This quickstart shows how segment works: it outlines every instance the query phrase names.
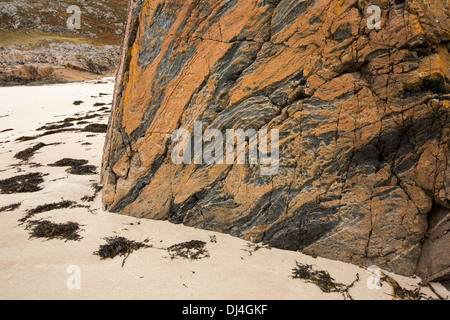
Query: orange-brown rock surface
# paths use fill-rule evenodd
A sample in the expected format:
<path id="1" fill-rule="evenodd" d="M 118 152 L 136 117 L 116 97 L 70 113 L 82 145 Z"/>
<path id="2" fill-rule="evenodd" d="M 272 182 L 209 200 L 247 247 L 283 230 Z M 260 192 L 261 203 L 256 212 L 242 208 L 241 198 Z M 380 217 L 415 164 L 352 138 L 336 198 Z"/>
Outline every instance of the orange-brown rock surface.
<path id="1" fill-rule="evenodd" d="M 440 219 L 448 219 L 450 204 L 450 160 L 449 156 L 450 110 L 450 11 L 448 1 L 436 0 L 229 0 L 132 0 L 112 114 L 105 148 L 103 169 L 104 207 L 111 211 L 143 218 L 162 219 L 191 226 L 224 232 L 256 242 L 263 241 L 273 246 L 367 266 L 372 264 L 406 275 L 415 273 L 420 257 L 444 250 L 449 253 L 449 241 L 436 241 L 429 237 L 428 217 L 438 210 Z M 279 129 L 279 172 L 271 176 L 261 175 L 260 165 L 234 163 L 218 165 L 197 164 L 175 165 L 171 157 L 175 144 L 171 137 L 175 129 L 183 128 L 193 133 L 196 121 L 203 121 L 203 129 Z M 380 29 L 368 28 L 372 14 L 367 10 L 373 4 L 381 9 Z M 442 263 L 427 266 L 424 277 L 442 273 L 449 266 L 448 256 Z"/>

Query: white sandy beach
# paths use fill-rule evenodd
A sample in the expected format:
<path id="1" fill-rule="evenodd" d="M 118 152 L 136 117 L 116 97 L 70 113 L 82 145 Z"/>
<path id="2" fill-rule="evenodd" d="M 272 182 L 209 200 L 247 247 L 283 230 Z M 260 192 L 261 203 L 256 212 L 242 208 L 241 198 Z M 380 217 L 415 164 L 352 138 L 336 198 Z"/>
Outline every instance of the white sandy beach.
<path id="1" fill-rule="evenodd" d="M 45 174 L 41 191 L 30 193 L 0 194 L 0 208 L 16 203 L 22 203 L 16 210 L 0 212 L 0 299 L 232 299 L 344 299 L 342 293 L 325 293 L 315 284 L 291 277 L 296 262 L 313 265 L 314 270 L 326 270 L 338 282 L 349 286 L 359 273 L 360 279 L 348 292 L 355 299 L 393 299 L 393 288 L 385 282 L 380 289 L 370 289 L 366 283 L 371 275 L 366 269 L 345 263 L 307 256 L 297 252 L 263 248 L 256 251 L 246 241 L 223 234 L 194 229 L 164 221 L 141 220 L 102 211 L 101 197 L 98 193 L 93 202 L 83 201 L 83 197 L 96 195 L 92 185 L 99 182 L 99 175 L 75 175 L 67 173 L 64 167 L 47 166 L 64 158 L 84 159 L 96 167 L 99 174 L 105 134 L 73 131 L 57 133 L 22 142 L 15 141 L 19 137 L 43 134 L 35 130 L 49 123 L 60 122 L 69 117 L 81 117 L 98 114 L 85 122 L 107 124 L 114 85 L 113 79 L 105 79 L 98 85 L 95 81 L 73 84 L 0 88 L 0 180 L 29 173 L 40 172 Z M 42 212 L 34 216 L 32 220 L 45 219 L 56 223 L 77 222 L 82 226 L 81 241 L 47 240 L 31 238 L 25 224 L 18 222 L 29 210 L 45 204 L 56 203 L 67 199 L 83 206 Z M 118 235 L 134 241 L 145 241 L 155 247 L 141 249 L 131 254 L 122 268 L 122 257 L 103 260 L 92 253 L 105 243 L 104 238 Z M 205 241 L 209 256 L 199 260 L 171 259 L 165 247 L 191 240 Z M 47 144 L 26 162 L 14 158 L 15 154 L 41 142 Z M 422 280 L 418 278 L 409 278 L 387 273 L 406 289 L 415 289 Z M 67 284 L 72 275 L 70 266 L 76 266 L 80 272 L 80 288 L 73 288 Z M 433 287 L 440 296 L 448 299 L 449 293 L 441 284 L 433 283 Z M 428 286 L 420 289 L 427 297 L 438 298 Z M 85 128 L 84 122 L 67 129 Z M 77 106 L 72 103 L 78 100 L 84 102 Z M 95 102 L 106 104 L 94 107 Z"/>

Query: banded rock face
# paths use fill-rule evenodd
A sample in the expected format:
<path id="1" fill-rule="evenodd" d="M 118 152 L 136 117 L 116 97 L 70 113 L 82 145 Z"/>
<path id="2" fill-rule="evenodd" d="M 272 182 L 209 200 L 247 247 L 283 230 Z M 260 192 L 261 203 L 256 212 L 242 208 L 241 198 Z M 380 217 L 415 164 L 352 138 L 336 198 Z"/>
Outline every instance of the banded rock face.
<path id="1" fill-rule="evenodd" d="M 414 274 L 428 233 L 428 216 L 437 209 L 443 219 L 448 219 L 450 204 L 449 112 L 450 12 L 447 0 L 372 0 L 195 0 L 132 0 L 106 145 L 103 164 L 104 206 L 110 211 L 143 218 L 162 219 L 191 226 L 228 233 L 255 242 L 263 241 L 273 246 L 363 265 L 371 264 L 406 275 Z M 203 130 L 250 129 L 279 130 L 279 172 L 271 176 L 263 176 L 259 165 L 224 164 L 220 165 L 195 164 L 175 165 L 171 156 L 176 144 L 171 138 L 174 130 L 182 128 L 193 133 L 196 121 L 203 121 Z M 367 10 L 372 4 L 381 8 L 381 28 L 371 30 L 366 23 L 372 16 Z M 425 277 L 442 272 L 449 260 L 436 266 L 428 266 Z M 446 247 L 449 253 L 449 241 L 441 241 Z"/>

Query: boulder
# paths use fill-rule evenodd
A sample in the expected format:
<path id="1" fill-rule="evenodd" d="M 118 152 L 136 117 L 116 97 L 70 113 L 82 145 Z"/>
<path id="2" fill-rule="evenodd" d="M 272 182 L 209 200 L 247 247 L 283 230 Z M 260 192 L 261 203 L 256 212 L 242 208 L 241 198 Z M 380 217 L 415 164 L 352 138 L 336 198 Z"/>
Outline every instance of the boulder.
<path id="1" fill-rule="evenodd" d="M 166 220 L 184 225 L 227 233 L 254 242 L 263 242 L 272 246 L 366 266 L 373 265 L 404 275 L 415 274 L 429 232 L 428 217 L 435 208 L 450 209 L 450 176 L 449 155 L 450 121 L 449 68 L 450 10 L 441 0 L 374 1 L 356 0 L 343 1 L 333 0 L 198 0 L 131 0 L 121 62 L 117 78 L 112 114 L 105 144 L 102 173 L 104 207 L 109 211 L 142 218 Z M 213 129 L 224 133 L 232 129 L 278 132 L 279 161 L 273 174 L 263 174 L 264 163 L 247 161 L 242 165 L 237 154 L 231 162 L 221 164 L 198 161 L 175 163 L 173 155 L 185 155 L 178 152 L 180 142 L 174 139 L 174 131 L 187 132 L 193 137 L 200 134 L 205 152 L 212 148 L 204 134 Z M 369 7 L 374 5 L 380 9 L 380 27 L 373 27 L 373 12 Z M 448 241 L 439 241 L 440 249 L 450 253 Z M 248 154 L 253 146 L 248 138 L 244 149 Z M 278 141 L 272 137 L 267 141 L 271 146 Z"/>

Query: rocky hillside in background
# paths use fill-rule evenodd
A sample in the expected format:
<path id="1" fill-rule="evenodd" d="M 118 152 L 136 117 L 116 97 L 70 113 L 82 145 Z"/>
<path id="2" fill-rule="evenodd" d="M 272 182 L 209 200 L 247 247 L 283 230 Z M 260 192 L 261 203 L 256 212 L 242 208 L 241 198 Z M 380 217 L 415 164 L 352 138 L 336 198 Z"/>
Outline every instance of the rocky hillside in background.
<path id="1" fill-rule="evenodd" d="M 43 83 L 68 82 L 114 74 L 118 64 L 120 55 L 120 46 L 124 31 L 128 4 L 128 0 L 106 0 L 98 1 L 68 0 L 53 2 L 43 1 L 14 0 L 0 2 L 0 85 L 12 85 L 33 82 Z M 66 12 L 70 5 L 77 5 L 81 11 L 81 29 L 68 29 L 67 21 L 72 14 Z"/>
<path id="2" fill-rule="evenodd" d="M 436 0 L 331 0 L 203 0 L 195 1 L 173 0 L 136 1 L 134 10 L 143 15 L 130 14 L 125 40 L 128 45 L 124 50 L 116 85 L 116 93 L 104 156 L 103 173 L 103 201 L 106 209 L 132 216 L 164 220 L 226 233 L 257 242 L 262 241 L 272 246 L 367 266 L 374 264 L 404 275 L 420 274 L 424 279 L 449 279 L 450 269 L 450 140 L 450 12 L 448 1 Z M 280 134 L 280 169 L 275 176 L 263 176 L 259 165 L 224 164 L 220 165 L 197 164 L 175 165 L 171 156 L 176 144 L 171 140 L 173 131 L 182 127 L 193 134 L 196 121 L 203 121 L 203 132 L 208 129 L 277 129 Z M 381 16 L 381 29 L 368 28 L 369 5 L 379 5 Z"/>

